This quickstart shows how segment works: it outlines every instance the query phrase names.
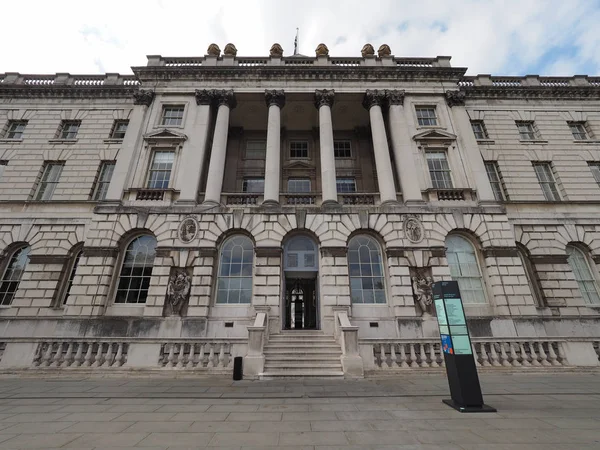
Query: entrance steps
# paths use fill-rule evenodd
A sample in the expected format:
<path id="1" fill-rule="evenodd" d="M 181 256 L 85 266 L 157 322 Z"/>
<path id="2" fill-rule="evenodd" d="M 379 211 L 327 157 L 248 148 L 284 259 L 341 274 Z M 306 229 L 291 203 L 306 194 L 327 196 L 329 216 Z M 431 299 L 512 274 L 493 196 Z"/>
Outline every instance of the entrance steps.
<path id="1" fill-rule="evenodd" d="M 264 372 L 258 376 L 262 379 L 268 379 L 298 377 L 312 377 L 343 378 L 344 374 L 342 368 L 340 358 L 342 354 L 340 346 L 332 336 L 328 336 L 317 330 L 284 331 L 280 334 L 271 334 L 268 341 L 264 347 L 265 363 Z"/>

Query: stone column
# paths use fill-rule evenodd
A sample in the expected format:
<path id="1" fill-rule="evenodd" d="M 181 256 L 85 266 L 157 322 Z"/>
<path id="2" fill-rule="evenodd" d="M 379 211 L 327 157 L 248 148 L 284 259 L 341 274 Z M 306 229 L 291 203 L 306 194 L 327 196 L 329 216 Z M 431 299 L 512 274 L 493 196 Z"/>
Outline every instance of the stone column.
<path id="1" fill-rule="evenodd" d="M 204 203 L 210 205 L 219 205 L 221 202 L 221 196 L 225 164 L 230 110 L 236 106 L 236 100 L 233 90 L 213 90 L 216 103 L 218 108 L 208 173 Z"/>
<path id="2" fill-rule="evenodd" d="M 319 112 L 319 128 L 320 150 L 321 173 L 322 201 L 323 206 L 338 204 L 337 197 L 336 176 L 335 161 L 333 145 L 333 132 L 331 110 L 334 100 L 334 90 L 315 90 L 315 105 Z"/>
<path id="3" fill-rule="evenodd" d="M 124 190 L 128 187 L 127 184 L 133 174 L 135 165 L 140 148 L 139 142 L 141 137 L 144 133 L 144 120 L 155 95 L 153 91 L 142 89 L 134 93 L 134 108 L 129 118 L 128 133 L 126 133 L 120 150 L 117 159 L 106 197 L 106 201 L 121 202 Z"/>
<path id="4" fill-rule="evenodd" d="M 385 95 L 383 91 L 373 90 L 367 90 L 363 100 L 363 106 L 369 111 L 373 145 L 380 197 L 381 204 L 393 203 L 397 202 L 396 190 L 395 186 L 386 133 L 381 106 L 385 101 Z"/>
<path id="5" fill-rule="evenodd" d="M 265 90 L 265 98 L 268 109 L 268 123 L 266 149 L 265 174 L 264 205 L 275 206 L 279 204 L 281 170 L 280 166 L 281 154 L 281 140 L 280 136 L 281 120 L 281 109 L 285 104 L 285 96 L 283 90 Z"/>
<path id="6" fill-rule="evenodd" d="M 197 200 L 200 178 L 203 172 L 206 153 L 206 147 L 210 123 L 210 106 L 212 98 L 212 92 L 207 90 L 196 90 L 195 95 L 197 106 L 197 113 L 193 125 L 193 131 L 185 145 L 184 152 L 182 153 L 181 166 L 179 173 L 181 178 L 178 184 L 181 188 L 178 203 L 188 203 L 195 204 Z"/>
<path id="7" fill-rule="evenodd" d="M 413 151 L 413 145 L 408 124 L 404 110 L 404 90 L 388 90 L 386 94 L 389 106 L 389 128 L 394 158 L 404 202 L 409 204 L 412 203 L 423 203 L 421 188 L 419 184 L 417 167 L 415 163 Z"/>
<path id="8" fill-rule="evenodd" d="M 473 133 L 469 117 L 465 107 L 465 93 L 460 91 L 446 91 L 446 101 L 452 112 L 452 117 L 456 126 L 457 132 L 457 138 L 464 152 L 467 169 L 470 169 L 471 174 L 467 173 L 467 177 L 474 181 L 479 202 L 496 202 L 487 174 L 482 156 L 479 150 L 477 141 Z"/>

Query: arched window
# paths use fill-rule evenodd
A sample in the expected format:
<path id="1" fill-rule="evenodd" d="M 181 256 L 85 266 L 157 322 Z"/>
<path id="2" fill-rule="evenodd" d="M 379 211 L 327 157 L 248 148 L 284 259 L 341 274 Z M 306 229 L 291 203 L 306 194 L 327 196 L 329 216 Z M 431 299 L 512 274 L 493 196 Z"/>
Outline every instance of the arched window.
<path id="1" fill-rule="evenodd" d="M 5 306 L 11 305 L 19 285 L 22 275 L 29 261 L 30 246 L 23 246 L 14 251 L 10 259 L 0 282 L 0 305 Z"/>
<path id="2" fill-rule="evenodd" d="M 466 303 L 486 303 L 486 299 L 482 277 L 475 248 L 469 240 L 459 235 L 451 235 L 446 238 L 447 254 L 447 258 L 452 279 L 458 282 L 463 302 Z"/>
<path id="3" fill-rule="evenodd" d="M 284 265 L 286 270 L 299 271 L 307 270 L 308 271 L 317 271 L 317 251 L 316 246 L 313 240 L 307 236 L 301 235 L 292 237 L 285 247 L 285 261 Z"/>
<path id="4" fill-rule="evenodd" d="M 386 303 L 384 276 L 380 247 L 374 238 L 364 235 L 354 237 L 349 241 L 348 254 L 349 271 L 351 290 L 352 303 L 372 303 L 382 304 Z"/>
<path id="5" fill-rule="evenodd" d="M 254 251 L 252 242 L 248 237 L 241 235 L 237 235 L 229 238 L 222 244 L 220 255 L 219 271 L 217 283 L 217 294 L 216 303 L 223 304 L 246 304 L 251 303 L 252 287 L 253 255 Z"/>
<path id="6" fill-rule="evenodd" d="M 67 270 L 68 277 L 65 284 L 62 292 L 59 297 L 60 301 L 59 306 L 65 306 L 70 295 L 70 291 L 72 287 L 76 271 L 81 257 L 83 252 L 82 245 L 77 245 L 71 252 L 71 257 L 68 263 Z"/>
<path id="7" fill-rule="evenodd" d="M 572 270 L 582 296 L 586 303 L 591 304 L 600 304 L 600 298 L 597 283 L 590 266 L 587 255 L 579 248 L 573 245 L 568 245 L 566 249 L 568 257 L 568 262 Z"/>
<path id="8" fill-rule="evenodd" d="M 155 258 L 157 241 L 153 236 L 147 235 L 141 235 L 132 240 L 127 248 L 124 256 L 119 278 L 116 296 L 115 303 L 130 303 L 137 304 L 146 302 L 152 272 L 153 264 Z"/>
<path id="9" fill-rule="evenodd" d="M 544 297 L 543 293 L 537 272 L 533 263 L 531 260 L 528 249 L 523 245 L 519 243 L 516 243 L 517 251 L 525 272 L 536 307 L 541 307 L 545 305 Z"/>

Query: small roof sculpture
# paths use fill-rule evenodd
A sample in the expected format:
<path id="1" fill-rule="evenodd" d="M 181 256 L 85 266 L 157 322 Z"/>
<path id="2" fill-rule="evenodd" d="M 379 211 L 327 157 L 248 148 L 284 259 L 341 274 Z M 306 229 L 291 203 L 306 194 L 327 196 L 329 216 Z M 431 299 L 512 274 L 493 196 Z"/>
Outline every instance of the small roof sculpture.
<path id="1" fill-rule="evenodd" d="M 388 44 L 383 44 L 379 47 L 378 51 L 378 55 L 380 58 L 383 57 L 387 57 L 391 56 L 391 50 Z"/>
<path id="2" fill-rule="evenodd" d="M 317 57 L 322 56 L 327 56 L 329 55 L 329 51 L 327 46 L 323 43 L 320 43 L 317 47 L 315 51 Z"/>
<path id="3" fill-rule="evenodd" d="M 221 51 L 218 45 L 214 43 L 213 43 L 211 44 L 210 44 L 207 50 L 207 55 L 212 56 L 220 56 Z"/>
<path id="4" fill-rule="evenodd" d="M 361 51 L 361 55 L 364 57 L 370 56 L 374 56 L 375 52 L 374 47 L 369 43 L 368 43 L 364 45 Z"/>
<path id="5" fill-rule="evenodd" d="M 270 57 L 272 57 L 281 58 L 283 55 L 283 49 L 279 43 L 274 43 L 270 49 Z"/>
<path id="6" fill-rule="evenodd" d="M 234 58 L 237 54 L 237 49 L 234 44 L 230 43 L 228 43 L 225 47 L 223 53 L 225 54 L 223 55 L 234 56 Z"/>

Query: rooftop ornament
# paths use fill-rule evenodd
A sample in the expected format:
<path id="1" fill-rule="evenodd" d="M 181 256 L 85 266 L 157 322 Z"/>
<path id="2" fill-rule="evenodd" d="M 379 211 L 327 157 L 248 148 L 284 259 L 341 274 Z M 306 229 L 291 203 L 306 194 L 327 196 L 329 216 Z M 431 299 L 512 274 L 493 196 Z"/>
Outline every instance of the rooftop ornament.
<path id="1" fill-rule="evenodd" d="M 324 56 L 329 56 L 329 52 L 328 48 L 324 43 L 320 43 L 317 47 L 315 51 L 317 57 Z"/>
<path id="2" fill-rule="evenodd" d="M 274 43 L 270 49 L 270 57 L 281 58 L 283 55 L 283 49 L 279 43 Z"/>
<path id="3" fill-rule="evenodd" d="M 234 58 L 237 54 L 237 49 L 234 44 L 230 43 L 228 43 L 225 47 L 223 53 L 225 54 L 223 55 L 234 56 Z"/>
<path id="4" fill-rule="evenodd" d="M 210 56 L 220 56 L 221 51 L 218 45 L 214 43 L 213 43 L 211 44 L 210 44 L 207 50 L 207 55 Z"/>
<path id="5" fill-rule="evenodd" d="M 379 47 L 378 51 L 378 55 L 380 58 L 383 57 L 387 57 L 391 56 L 391 50 L 388 44 L 383 44 Z"/>
<path id="6" fill-rule="evenodd" d="M 374 47 L 369 43 L 368 43 L 364 45 L 361 51 L 362 58 L 363 57 L 369 57 L 374 55 L 375 53 Z"/>

